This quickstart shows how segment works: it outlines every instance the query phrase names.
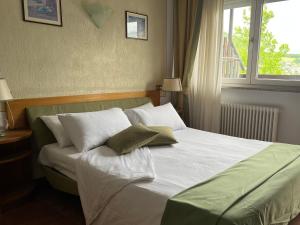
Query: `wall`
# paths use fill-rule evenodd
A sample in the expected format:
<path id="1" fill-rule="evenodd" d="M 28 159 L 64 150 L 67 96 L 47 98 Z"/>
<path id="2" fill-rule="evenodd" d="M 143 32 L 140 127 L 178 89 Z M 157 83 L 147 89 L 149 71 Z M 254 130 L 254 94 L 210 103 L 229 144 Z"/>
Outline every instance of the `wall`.
<path id="1" fill-rule="evenodd" d="M 236 103 L 257 104 L 263 104 L 270 105 L 279 106 L 280 110 L 279 124 L 278 131 L 278 141 L 281 142 L 295 144 L 300 144 L 300 93 L 286 92 L 263 91 L 257 90 L 233 89 L 222 89 L 222 101 L 228 101 Z"/>
<path id="2" fill-rule="evenodd" d="M 58 27 L 47 25 L 24 22 L 22 18 L 22 8 L 20 0 L 11 0 L 7 1 L 1 0 L 0 5 L 0 69 L 6 78 L 15 98 L 68 95 L 78 94 L 135 90 L 154 89 L 156 84 L 161 83 L 162 78 L 166 71 L 166 0 L 97 0 L 109 6 L 113 9 L 113 14 L 101 29 L 97 29 L 81 6 L 81 0 L 62 0 L 63 27 Z M 130 40 L 125 38 L 125 9 L 149 15 L 149 41 Z"/>

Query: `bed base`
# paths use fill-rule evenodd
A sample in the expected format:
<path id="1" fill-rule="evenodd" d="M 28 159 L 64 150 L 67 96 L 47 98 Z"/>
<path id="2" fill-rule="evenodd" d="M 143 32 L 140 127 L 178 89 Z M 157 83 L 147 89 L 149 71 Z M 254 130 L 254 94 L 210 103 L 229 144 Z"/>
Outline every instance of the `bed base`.
<path id="1" fill-rule="evenodd" d="M 72 195 L 79 196 L 77 185 L 77 182 L 70 178 L 64 175 L 56 170 L 46 166 L 43 166 L 43 170 L 46 178 L 47 180 L 54 189 L 67 193 Z"/>

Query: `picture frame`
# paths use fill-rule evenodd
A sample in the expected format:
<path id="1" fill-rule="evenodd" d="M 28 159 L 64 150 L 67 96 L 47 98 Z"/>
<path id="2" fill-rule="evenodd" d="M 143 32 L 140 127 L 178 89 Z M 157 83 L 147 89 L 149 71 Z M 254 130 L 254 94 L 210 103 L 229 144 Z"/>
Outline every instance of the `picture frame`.
<path id="1" fill-rule="evenodd" d="M 148 16 L 143 14 L 133 12 L 129 11 L 125 11 L 125 22 L 126 38 L 128 39 L 147 40 L 148 40 Z"/>
<path id="2" fill-rule="evenodd" d="M 22 0 L 23 10 L 23 17 L 24 21 L 51 25 L 58 26 L 63 26 L 62 21 L 62 15 L 61 0 Z"/>

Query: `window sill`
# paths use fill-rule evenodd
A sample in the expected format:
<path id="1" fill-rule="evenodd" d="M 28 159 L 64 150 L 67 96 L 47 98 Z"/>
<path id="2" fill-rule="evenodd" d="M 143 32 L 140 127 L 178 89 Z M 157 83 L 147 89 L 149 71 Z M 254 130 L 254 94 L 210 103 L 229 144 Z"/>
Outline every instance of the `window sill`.
<path id="1" fill-rule="evenodd" d="M 268 91 L 287 92 L 293 92 L 300 93 L 300 86 L 288 86 L 270 85 L 259 85 L 241 84 L 222 84 L 222 89 L 238 89 L 253 90 Z"/>

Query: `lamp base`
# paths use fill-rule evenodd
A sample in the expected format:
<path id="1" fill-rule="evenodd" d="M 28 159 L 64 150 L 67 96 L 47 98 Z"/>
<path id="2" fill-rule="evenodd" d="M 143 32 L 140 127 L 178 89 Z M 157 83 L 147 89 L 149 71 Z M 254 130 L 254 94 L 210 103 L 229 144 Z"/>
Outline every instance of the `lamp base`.
<path id="1" fill-rule="evenodd" d="M 0 131 L 0 137 L 5 137 L 6 136 L 6 132 L 4 131 Z"/>

